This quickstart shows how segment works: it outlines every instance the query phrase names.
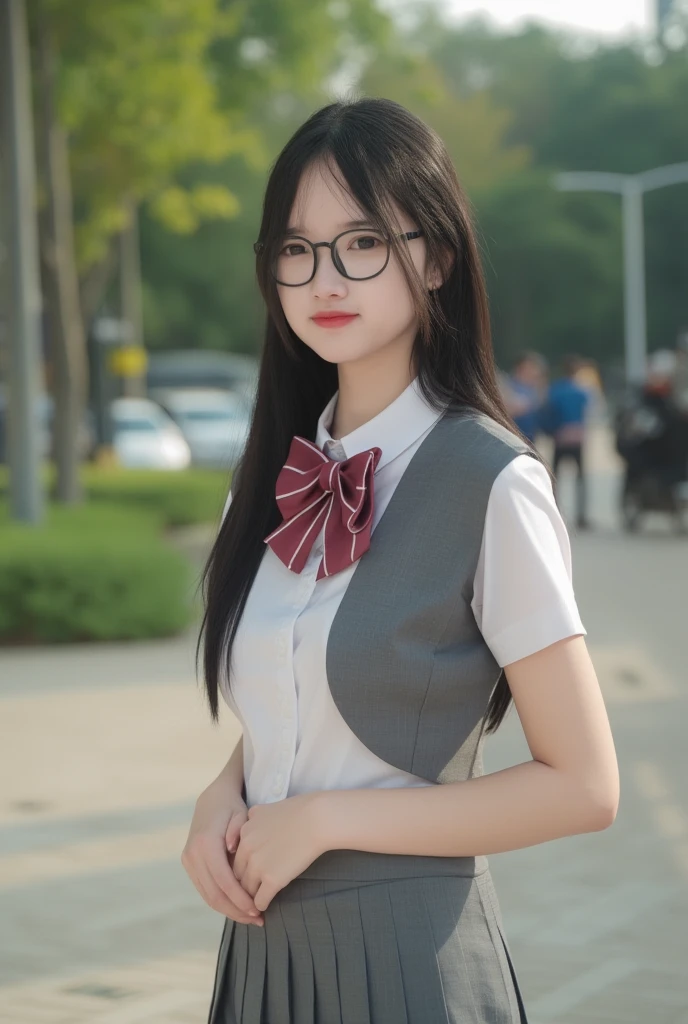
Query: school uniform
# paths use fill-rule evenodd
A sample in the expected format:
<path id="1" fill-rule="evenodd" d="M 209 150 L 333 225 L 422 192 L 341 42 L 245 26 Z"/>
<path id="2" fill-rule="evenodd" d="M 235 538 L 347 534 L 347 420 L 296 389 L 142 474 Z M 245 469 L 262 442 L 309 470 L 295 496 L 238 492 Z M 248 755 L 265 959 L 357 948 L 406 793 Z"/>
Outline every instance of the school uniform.
<path id="1" fill-rule="evenodd" d="M 328 510 L 306 527 L 313 501 L 271 534 L 234 640 L 230 677 L 221 677 L 220 692 L 243 726 L 245 796 L 248 807 L 316 790 L 439 785 L 481 775 L 486 710 L 502 667 L 566 637 L 585 634 L 574 595 L 569 536 L 555 503 L 548 474 L 520 438 L 477 411 L 434 410 L 422 395 L 416 380 L 380 414 L 338 441 L 330 436 L 336 393 L 321 414 L 314 442 L 294 439 L 282 488 L 287 509 L 300 481 L 333 483 L 323 500 Z M 394 855 L 352 850 L 327 851 L 277 894 L 266 911 L 264 928 L 225 921 L 208 1024 L 516 1024 L 526 1019 L 486 858 Z M 334 518 L 367 487 L 371 499 L 350 531 L 351 549 L 338 545 Z M 336 475 L 355 465 L 360 475 L 344 481 Z"/>

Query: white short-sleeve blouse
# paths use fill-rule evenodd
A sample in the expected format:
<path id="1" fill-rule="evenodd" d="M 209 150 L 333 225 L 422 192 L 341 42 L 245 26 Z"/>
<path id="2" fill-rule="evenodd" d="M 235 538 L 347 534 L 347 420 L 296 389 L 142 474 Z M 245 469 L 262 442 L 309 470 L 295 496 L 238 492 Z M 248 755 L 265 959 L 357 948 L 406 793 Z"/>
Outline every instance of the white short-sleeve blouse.
<path id="1" fill-rule="evenodd" d="M 357 739 L 336 708 L 328 686 L 325 657 L 329 629 L 357 564 L 315 583 L 323 542 L 322 530 L 300 575 L 289 570 L 267 545 L 233 643 L 231 692 L 226 677 L 221 679 L 222 695 L 243 726 L 244 770 L 248 806 L 275 801 L 308 791 L 342 788 L 424 786 L 436 784 L 400 770 L 377 757 Z M 527 455 L 516 456 L 496 478 L 489 497 L 471 607 L 478 625 L 499 666 L 505 666 L 566 637 L 585 634 L 574 595 L 569 535 L 555 502 L 549 475 L 541 463 Z M 383 451 L 376 470 L 373 533 L 415 451 L 441 415 L 423 397 L 415 379 L 383 412 L 337 441 L 329 434 L 338 394 L 334 395 L 319 418 L 315 443 L 332 459 L 342 460 L 376 445 Z"/>

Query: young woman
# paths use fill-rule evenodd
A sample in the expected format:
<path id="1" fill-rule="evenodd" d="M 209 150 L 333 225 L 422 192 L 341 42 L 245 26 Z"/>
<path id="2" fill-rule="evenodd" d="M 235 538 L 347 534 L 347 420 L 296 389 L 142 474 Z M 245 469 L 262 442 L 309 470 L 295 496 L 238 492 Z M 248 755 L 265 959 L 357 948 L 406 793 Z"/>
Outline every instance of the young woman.
<path id="1" fill-rule="evenodd" d="M 469 208 L 443 143 L 429 127 L 392 100 L 364 99 L 331 104 L 312 115 L 286 145 L 270 173 L 256 253 L 258 281 L 267 306 L 267 325 L 252 429 L 205 573 L 204 662 L 207 695 L 216 719 L 220 692 L 243 726 L 243 736 L 223 770 L 198 799 L 182 862 L 204 900 L 225 917 L 209 1019 L 212 1024 L 513 1024 L 526 1019 L 485 855 L 608 827 L 615 817 L 618 797 L 617 766 L 608 721 L 572 589 L 570 547 L 547 468 L 507 417 L 496 383 L 485 289 Z M 483 776 L 481 753 L 485 736 L 500 724 L 513 696 L 533 760 Z"/>

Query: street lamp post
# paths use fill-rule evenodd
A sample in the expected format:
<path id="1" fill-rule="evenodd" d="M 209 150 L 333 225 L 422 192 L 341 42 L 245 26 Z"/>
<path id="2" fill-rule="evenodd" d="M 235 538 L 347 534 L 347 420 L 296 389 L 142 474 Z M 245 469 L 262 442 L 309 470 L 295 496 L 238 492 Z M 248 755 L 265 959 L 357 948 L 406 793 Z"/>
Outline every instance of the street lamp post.
<path id="1" fill-rule="evenodd" d="M 645 270 L 643 197 L 646 192 L 681 183 L 688 183 L 688 162 L 658 168 L 635 175 L 628 175 L 598 172 L 566 172 L 555 175 L 554 186 L 561 191 L 590 191 L 613 192 L 621 195 L 623 204 L 625 331 L 626 376 L 629 383 L 640 383 L 645 377 L 647 350 L 646 274 Z"/>

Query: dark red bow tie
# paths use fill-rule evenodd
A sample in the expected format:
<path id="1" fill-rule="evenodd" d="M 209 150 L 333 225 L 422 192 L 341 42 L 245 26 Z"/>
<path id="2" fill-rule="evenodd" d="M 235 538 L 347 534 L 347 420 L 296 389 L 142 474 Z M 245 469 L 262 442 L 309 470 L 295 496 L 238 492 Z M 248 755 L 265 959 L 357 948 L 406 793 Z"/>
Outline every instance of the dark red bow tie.
<path id="1" fill-rule="evenodd" d="M 277 478 L 276 500 L 284 522 L 264 539 L 290 571 L 301 573 L 313 544 L 325 522 L 324 551 L 316 579 L 332 575 L 352 564 L 369 549 L 374 502 L 374 472 L 383 451 L 375 446 L 340 462 L 331 460 L 313 443 L 297 435 L 292 440 L 287 460 Z"/>

